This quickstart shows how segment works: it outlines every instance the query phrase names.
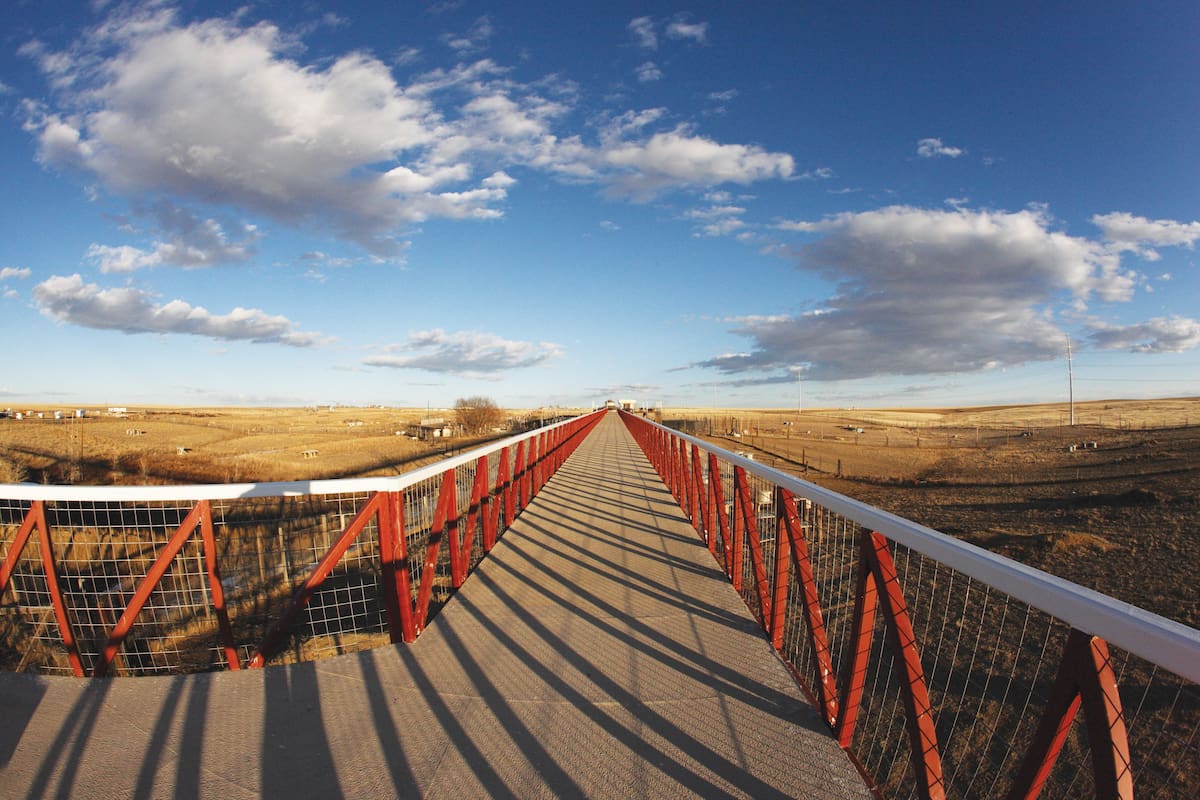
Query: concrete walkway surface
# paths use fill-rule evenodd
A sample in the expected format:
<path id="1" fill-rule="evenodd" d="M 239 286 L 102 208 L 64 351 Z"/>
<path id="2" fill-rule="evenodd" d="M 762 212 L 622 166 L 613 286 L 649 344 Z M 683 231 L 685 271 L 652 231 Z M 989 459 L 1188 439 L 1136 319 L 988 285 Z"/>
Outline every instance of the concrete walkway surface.
<path id="1" fill-rule="evenodd" d="M 616 415 L 609 413 L 414 644 L 387 647 L 321 661 L 249 671 L 171 677 L 94 680 L 0 673 L 0 798 L 377 797 L 781 797 L 820 798 L 868 797 L 863 781 L 806 700 Z"/>

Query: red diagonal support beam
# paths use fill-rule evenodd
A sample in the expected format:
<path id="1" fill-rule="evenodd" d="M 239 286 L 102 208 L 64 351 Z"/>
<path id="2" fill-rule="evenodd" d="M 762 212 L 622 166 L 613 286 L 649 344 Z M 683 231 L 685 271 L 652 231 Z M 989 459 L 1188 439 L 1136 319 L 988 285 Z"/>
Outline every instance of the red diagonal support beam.
<path id="1" fill-rule="evenodd" d="M 424 629 L 428 616 L 428 612 L 441 544 L 446 537 L 447 529 L 453 534 L 457 526 L 457 497 L 454 470 L 450 469 L 444 472 L 440 491 L 426 550 L 426 555 L 422 570 L 415 612 L 416 631 L 418 635 Z"/>
<path id="2" fill-rule="evenodd" d="M 379 528 L 384 600 L 390 639 L 393 643 L 416 641 L 416 634 L 413 613 L 407 543 L 404 518 L 404 492 L 387 492 L 386 503 L 379 517 Z"/>
<path id="3" fill-rule="evenodd" d="M 250 668 L 261 668 L 275 651 L 301 611 L 344 555 L 355 539 L 367 525 L 371 519 L 385 507 L 387 493 L 376 492 L 368 500 L 347 526 L 294 596 L 281 618 L 272 626 L 247 664 Z"/>
<path id="4" fill-rule="evenodd" d="M 874 627 L 875 611 L 881 598 L 887 633 L 893 650 L 893 665 L 899 684 L 910 742 L 910 754 L 919 796 L 925 800 L 937 800 L 945 796 L 941 765 L 929 696 L 909 615 L 886 538 L 876 532 L 864 531 L 861 537 L 854 616 L 852 623 L 852 657 L 846 666 L 836 735 L 843 748 L 850 749 L 866 676 Z"/>
<path id="5" fill-rule="evenodd" d="M 1092 760 L 1096 797 L 1130 799 L 1134 796 L 1128 737 L 1115 674 L 1106 641 L 1072 629 L 1067 638 L 1057 676 L 1037 730 L 1008 796 L 1012 800 L 1033 800 L 1039 796 L 1063 746 L 1079 708 L 1083 707 Z"/>
<path id="6" fill-rule="evenodd" d="M 202 508 L 200 526 L 205 559 L 205 565 L 210 592 L 211 603 L 217 615 L 218 625 L 227 664 L 230 670 L 237 670 L 241 668 L 234 641 L 228 611 L 225 604 L 224 591 L 221 582 L 216 543 L 210 501 L 201 501 Z"/>
<path id="7" fill-rule="evenodd" d="M 770 594 L 760 533 L 757 523 L 757 505 L 749 487 L 744 469 L 737 467 L 735 473 L 737 504 L 740 509 L 740 518 L 750 553 L 752 570 L 759 603 L 759 618 L 764 630 L 770 631 L 769 617 L 771 608 Z"/>
<path id="8" fill-rule="evenodd" d="M 796 499 L 791 492 L 781 489 L 782 507 L 779 512 L 783 519 L 783 526 L 791 551 L 791 561 L 796 565 L 796 579 L 800 585 L 803 611 L 808 631 L 809 646 L 819 674 L 818 693 L 822 715 L 831 728 L 836 724 L 838 716 L 838 704 L 836 680 L 820 602 L 814 577 L 806 537 L 797 510 Z"/>
<path id="9" fill-rule="evenodd" d="M 207 503 L 202 501 L 193 507 L 165 545 L 136 589 L 132 598 L 108 636 L 93 670 L 93 677 L 103 677 L 119 650 L 145 604 L 180 550 L 196 529 L 207 508 Z"/>

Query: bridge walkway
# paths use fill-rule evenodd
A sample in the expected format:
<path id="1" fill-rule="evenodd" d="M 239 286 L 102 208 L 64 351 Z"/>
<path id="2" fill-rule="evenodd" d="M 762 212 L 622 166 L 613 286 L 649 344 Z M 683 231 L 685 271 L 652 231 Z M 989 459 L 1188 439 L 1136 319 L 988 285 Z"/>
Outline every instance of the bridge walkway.
<path id="1" fill-rule="evenodd" d="M 617 416 L 610 413 L 557 474 L 415 644 L 260 670 L 187 676 L 86 681 L 11 674 L 0 675 L 0 797 L 389 797 L 869 797 L 862 779 L 813 711 Z"/>

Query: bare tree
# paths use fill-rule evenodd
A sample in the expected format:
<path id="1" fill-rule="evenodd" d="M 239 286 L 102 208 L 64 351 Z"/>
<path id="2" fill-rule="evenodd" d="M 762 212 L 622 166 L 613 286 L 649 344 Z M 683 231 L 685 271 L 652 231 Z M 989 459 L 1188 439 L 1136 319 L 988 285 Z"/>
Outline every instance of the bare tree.
<path id="1" fill-rule="evenodd" d="M 467 434 L 476 435 L 487 431 L 501 424 L 504 418 L 503 412 L 491 398 L 479 396 L 458 399 L 455 404 L 456 419 Z"/>

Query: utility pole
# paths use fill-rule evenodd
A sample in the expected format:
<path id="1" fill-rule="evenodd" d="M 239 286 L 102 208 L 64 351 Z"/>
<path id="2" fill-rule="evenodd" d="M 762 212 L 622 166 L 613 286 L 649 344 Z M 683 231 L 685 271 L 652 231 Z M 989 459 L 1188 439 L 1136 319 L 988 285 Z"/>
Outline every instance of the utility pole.
<path id="1" fill-rule="evenodd" d="M 1073 391 L 1073 361 L 1071 343 L 1070 337 L 1068 333 L 1067 339 L 1068 374 L 1069 384 L 1069 425 L 1073 427 L 1075 424 L 1075 415 Z"/>
<path id="2" fill-rule="evenodd" d="M 798 390 L 798 415 L 802 413 L 802 375 L 799 371 L 797 374 Z"/>

